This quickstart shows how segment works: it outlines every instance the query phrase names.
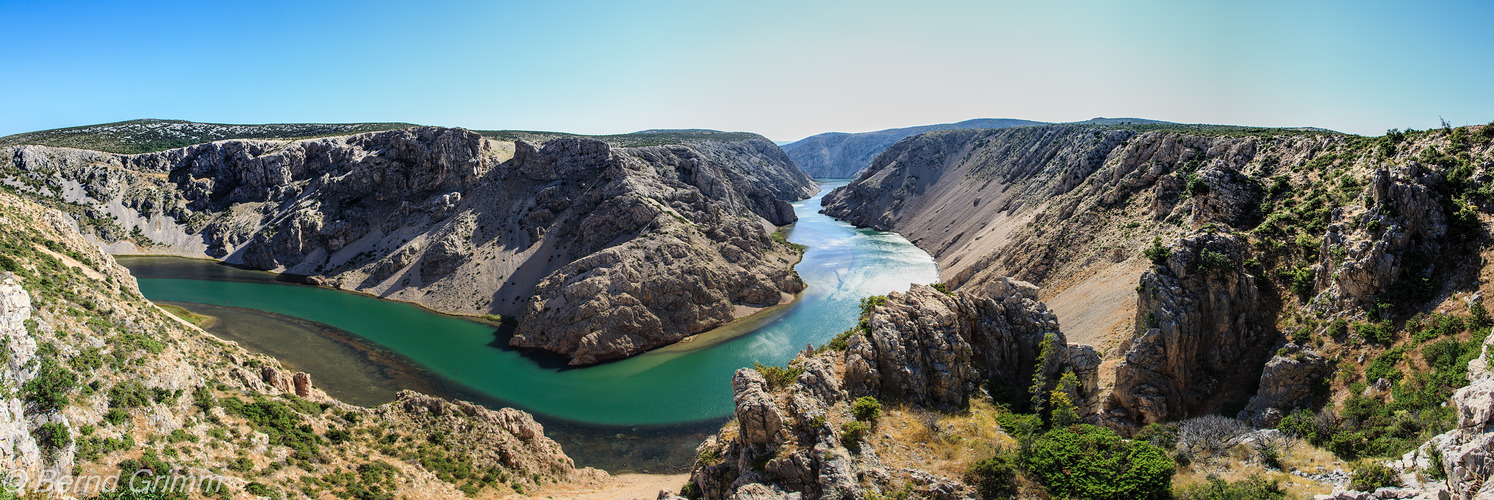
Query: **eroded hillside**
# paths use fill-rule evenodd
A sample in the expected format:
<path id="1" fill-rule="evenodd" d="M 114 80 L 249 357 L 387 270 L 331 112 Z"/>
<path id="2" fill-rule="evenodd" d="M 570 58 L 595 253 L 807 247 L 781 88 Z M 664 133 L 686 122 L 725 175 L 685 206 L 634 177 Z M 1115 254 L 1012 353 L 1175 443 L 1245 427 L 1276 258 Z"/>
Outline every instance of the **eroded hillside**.
<path id="1" fill-rule="evenodd" d="M 579 470 L 528 414 L 510 409 L 495 411 L 407 392 L 392 403 L 376 408 L 360 408 L 336 402 L 314 387 L 308 375 L 286 371 L 276 360 L 217 339 L 159 309 L 142 297 L 129 273 L 77 232 L 72 218 L 0 192 L 0 347 L 4 363 L 0 367 L 0 464 L 15 480 L 22 471 L 30 489 L 39 489 L 46 470 L 80 480 L 119 477 L 118 482 L 79 484 L 69 493 L 81 496 L 97 495 L 102 484 L 128 485 L 135 476 L 212 477 L 221 491 L 185 490 L 203 482 L 157 492 L 166 498 L 178 493 L 229 497 L 297 495 L 324 496 L 498 497 L 563 482 L 600 482 L 606 475 L 594 470 Z"/>
<path id="2" fill-rule="evenodd" d="M 627 148 L 575 137 L 555 138 L 544 144 L 494 141 L 464 129 L 418 128 L 298 141 L 224 141 L 147 154 L 125 155 L 28 145 L 0 150 L 6 186 L 70 212 L 93 241 L 116 253 L 162 253 L 210 257 L 252 267 L 305 275 L 308 282 L 413 302 L 446 312 L 520 317 L 522 326 L 513 343 L 564 353 L 580 364 L 631 355 L 712 328 L 760 307 L 778 304 L 803 287 L 790 269 L 797 250 L 772 237 L 773 227 L 794 221 L 789 201 L 813 195 L 814 185 L 776 146 L 757 136 Z"/>

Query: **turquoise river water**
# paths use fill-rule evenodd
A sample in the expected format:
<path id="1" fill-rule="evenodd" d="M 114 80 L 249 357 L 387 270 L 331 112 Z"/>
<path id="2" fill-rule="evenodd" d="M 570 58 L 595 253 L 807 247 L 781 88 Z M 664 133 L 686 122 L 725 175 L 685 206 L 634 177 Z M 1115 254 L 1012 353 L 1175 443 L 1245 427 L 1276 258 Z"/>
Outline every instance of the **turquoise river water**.
<path id="1" fill-rule="evenodd" d="M 209 330 L 280 358 L 293 367 L 311 372 L 314 381 L 333 395 L 358 404 L 377 404 L 392 397 L 393 389 L 412 388 L 468 396 L 490 406 L 510 406 L 529 411 L 549 425 L 591 427 L 597 436 L 596 428 L 663 428 L 721 422 L 733 412 L 729 379 L 735 370 L 755 364 L 784 364 L 807 345 L 823 343 L 856 323 L 861 298 L 938 280 L 936 266 L 930 256 L 897 234 L 860 229 L 819 213 L 822 195 L 845 181 L 823 181 L 820 195 L 793 204 L 800 220 L 790 228 L 786 238 L 809 247 L 796 269 L 808 286 L 800 299 L 754 330 L 723 341 L 699 340 L 592 367 L 571 368 L 506 347 L 506 334 L 484 323 L 432 313 L 410 305 L 337 290 L 273 282 L 272 275 L 234 269 L 200 261 L 175 264 L 155 258 L 120 258 L 137 275 L 142 292 L 151 300 L 173 302 L 221 320 Z M 373 368 L 358 365 L 357 359 L 382 360 L 385 374 L 369 374 Z M 259 314 L 258 320 L 241 316 Z"/>

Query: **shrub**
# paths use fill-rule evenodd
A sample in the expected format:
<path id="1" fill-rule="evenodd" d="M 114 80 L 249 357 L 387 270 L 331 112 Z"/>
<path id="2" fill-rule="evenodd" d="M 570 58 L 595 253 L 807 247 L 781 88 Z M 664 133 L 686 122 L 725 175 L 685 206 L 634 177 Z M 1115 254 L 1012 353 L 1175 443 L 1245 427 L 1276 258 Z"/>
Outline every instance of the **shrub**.
<path id="1" fill-rule="evenodd" d="M 1177 424 L 1167 424 L 1153 423 L 1147 425 L 1138 432 L 1136 436 L 1137 440 L 1145 441 L 1164 450 L 1174 450 L 1177 444 L 1178 430 Z"/>
<path id="2" fill-rule="evenodd" d="M 1241 481 L 1229 482 L 1211 475 L 1204 484 L 1195 485 L 1178 489 L 1174 496 L 1175 500 L 1277 500 L 1286 498 L 1286 493 L 1276 481 L 1254 476 Z"/>
<path id="3" fill-rule="evenodd" d="M 1039 436 L 1042 430 L 1042 422 L 1039 416 L 1032 414 L 1004 412 L 997 416 L 997 422 L 1003 431 L 1025 445 L 1029 444 Z"/>
<path id="4" fill-rule="evenodd" d="M 981 497 L 987 499 L 1006 498 L 1016 493 L 1014 486 L 1014 481 L 1016 474 L 1016 459 L 1009 453 L 999 452 L 992 457 L 977 461 L 969 466 L 964 475 L 965 482 L 974 487 Z"/>
<path id="5" fill-rule="evenodd" d="M 1380 462 L 1371 460 L 1366 460 L 1355 464 L 1350 476 L 1350 488 L 1354 490 L 1372 492 L 1381 487 L 1400 487 L 1401 483 L 1397 474 L 1394 470 Z"/>
<path id="6" fill-rule="evenodd" d="M 1162 240 L 1160 236 L 1154 238 L 1150 247 L 1143 251 L 1143 255 L 1155 265 L 1166 265 L 1167 260 L 1170 255 L 1170 249 L 1162 245 Z"/>
<path id="7" fill-rule="evenodd" d="M 1178 442 L 1183 452 L 1189 460 L 1195 460 L 1211 458 L 1222 453 L 1234 444 L 1235 439 L 1249 432 L 1249 427 L 1241 421 L 1219 415 L 1208 415 L 1179 422 Z"/>
<path id="8" fill-rule="evenodd" d="M 1298 409 L 1283 417 L 1275 428 L 1291 436 L 1311 442 L 1319 442 L 1319 434 L 1328 434 L 1321 429 L 1319 416 L 1309 409 Z"/>
<path id="9" fill-rule="evenodd" d="M 1366 322 L 1355 325 L 1355 333 L 1368 342 L 1380 345 L 1388 345 L 1394 342 L 1396 335 L 1396 331 L 1388 325 L 1384 325 Z"/>
<path id="10" fill-rule="evenodd" d="M 876 307 L 886 304 L 888 300 L 888 297 L 884 295 L 874 295 L 861 299 L 859 304 L 862 315 L 867 315 Z"/>
<path id="11" fill-rule="evenodd" d="M 1476 328 L 1485 328 L 1494 325 L 1494 319 L 1492 321 L 1489 313 L 1483 304 L 1482 300 L 1474 302 L 1470 307 L 1470 318 L 1468 322 L 1469 326 Z"/>
<path id="12" fill-rule="evenodd" d="M 1200 196 L 1208 194 L 1210 190 L 1210 186 L 1207 181 L 1199 177 L 1193 176 L 1189 176 L 1187 183 L 1187 193 L 1191 196 Z"/>
<path id="13" fill-rule="evenodd" d="M 878 420 L 882 415 L 882 408 L 880 402 L 873 397 L 869 396 L 865 396 L 857 399 L 852 406 L 852 412 L 856 419 L 861 421 L 874 422 Z"/>
<path id="14" fill-rule="evenodd" d="M 932 284 L 931 283 L 930 287 L 946 295 L 953 296 L 954 294 L 952 290 L 943 282 L 936 282 Z"/>
<path id="15" fill-rule="evenodd" d="M 1175 466 L 1163 451 L 1145 442 L 1124 440 L 1108 429 L 1084 424 L 1048 431 L 1037 439 L 1032 446 L 1022 452 L 1021 461 L 1025 470 L 1041 483 L 1056 497 L 1087 498 L 1148 498 L 1165 497 L 1169 492 Z"/>
<path id="16" fill-rule="evenodd" d="M 1331 322 L 1328 329 L 1328 334 L 1336 340 L 1339 340 L 1348 334 L 1348 325 L 1347 321 L 1341 318 L 1338 318 Z"/>
<path id="17" fill-rule="evenodd" d="M 151 390 L 134 381 L 123 381 L 109 389 L 109 403 L 111 408 L 135 408 L 149 405 L 151 398 Z"/>
<path id="18" fill-rule="evenodd" d="M 64 448 L 71 440 L 70 433 L 66 425 L 58 423 L 50 423 L 41 424 L 33 434 L 39 446 L 45 450 L 58 450 Z"/>
<path id="19" fill-rule="evenodd" d="M 786 388 L 797 380 L 798 376 L 803 373 L 803 368 L 795 366 L 790 366 L 786 367 L 780 366 L 764 365 L 760 363 L 754 363 L 754 367 L 758 372 L 764 376 L 770 388 L 775 389 L 779 389 Z"/>
<path id="20" fill-rule="evenodd" d="M 1205 248 L 1200 251 L 1199 255 L 1200 259 L 1199 266 L 1204 269 L 1221 271 L 1228 270 L 1232 267 L 1232 262 L 1228 255 Z"/>
<path id="21" fill-rule="evenodd" d="M 860 446 L 872 428 L 868 423 L 861 421 L 850 421 L 843 424 L 841 428 L 842 432 L 841 441 L 848 449 L 859 450 Z"/>
<path id="22" fill-rule="evenodd" d="M 41 357 L 40 368 L 36 377 L 25 383 L 22 389 L 22 393 L 26 402 L 34 404 L 40 413 L 46 413 L 60 410 L 68 404 L 67 396 L 77 385 L 77 375 L 59 364 L 54 356 L 45 356 Z"/>
<path id="23" fill-rule="evenodd" d="M 828 351 L 845 352 L 849 347 L 849 342 L 852 336 L 859 334 L 862 329 L 858 326 L 846 330 L 838 334 L 825 344 L 813 349 L 812 354 L 817 355 Z"/>

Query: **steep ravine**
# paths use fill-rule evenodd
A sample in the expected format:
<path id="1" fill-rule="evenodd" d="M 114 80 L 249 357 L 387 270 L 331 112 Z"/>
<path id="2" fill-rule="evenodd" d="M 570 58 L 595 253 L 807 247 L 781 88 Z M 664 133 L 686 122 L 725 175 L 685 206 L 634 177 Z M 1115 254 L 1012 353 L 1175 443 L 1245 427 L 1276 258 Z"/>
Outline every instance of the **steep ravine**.
<path id="1" fill-rule="evenodd" d="M 1323 403 L 1285 386 L 1279 377 L 1325 373 L 1319 364 L 1286 370 L 1263 370 L 1278 348 L 1287 348 L 1285 331 L 1302 338 L 1326 338 L 1331 321 L 1370 321 L 1428 311 L 1455 294 L 1480 290 L 1477 243 L 1486 234 L 1480 222 L 1494 151 L 1489 127 L 1466 127 L 1365 138 L 1325 132 L 1204 127 L 1047 126 L 996 130 L 933 131 L 903 140 L 884 153 L 856 181 L 826 196 L 826 212 L 859 225 L 900 232 L 936 257 L 944 280 L 959 290 L 1010 277 L 1038 283 L 1070 339 L 1098 345 L 1108 358 L 1101 382 L 1115 389 L 1105 417 L 1128 426 L 1244 408 L 1255 387 L 1273 388 L 1269 397 L 1248 403 L 1250 417 L 1268 423 L 1293 408 Z M 1362 360 L 1367 347 L 1337 338 L 1292 358 L 1321 359 L 1315 350 L 1334 349 Z"/>
<path id="2" fill-rule="evenodd" d="M 522 327 L 513 344 L 559 352 L 581 365 L 631 355 L 710 329 L 759 308 L 781 303 L 803 286 L 789 268 L 797 250 L 771 237 L 774 227 L 795 220 L 788 202 L 814 194 L 814 185 L 776 146 L 760 138 L 627 148 L 581 138 L 557 138 L 543 144 L 492 141 L 464 129 L 419 128 L 301 141 L 229 140 L 139 156 L 24 145 L 0 150 L 4 182 L 23 193 L 69 210 L 88 237 L 115 253 L 161 253 L 211 257 L 256 268 L 305 275 L 308 282 L 412 302 L 445 312 L 517 316 Z"/>

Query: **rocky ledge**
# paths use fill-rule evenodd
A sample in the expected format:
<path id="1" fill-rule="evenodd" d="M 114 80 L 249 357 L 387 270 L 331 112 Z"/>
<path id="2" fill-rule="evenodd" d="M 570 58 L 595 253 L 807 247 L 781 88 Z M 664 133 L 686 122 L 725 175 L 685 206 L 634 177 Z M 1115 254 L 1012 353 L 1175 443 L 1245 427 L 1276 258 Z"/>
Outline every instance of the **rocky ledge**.
<path id="1" fill-rule="evenodd" d="M 1081 382 L 1075 389 L 1076 402 L 1086 400 L 1093 394 L 1099 358 L 1089 346 L 1068 346 L 1050 310 L 1035 300 L 1036 289 L 1029 284 L 1002 280 L 976 290 L 947 294 L 926 286 L 915 286 L 906 293 L 894 293 L 870 306 L 862 326 L 849 333 L 842 351 L 835 343 L 823 350 L 807 350 L 789 364 L 788 373 L 798 375 L 789 381 L 770 381 L 755 369 L 741 369 L 733 377 L 736 420 L 699 447 L 700 460 L 692 471 L 692 487 L 708 500 L 727 498 L 865 498 L 904 490 L 917 498 L 974 498 L 975 492 L 955 477 L 944 477 L 937 472 L 897 467 L 879 457 L 890 451 L 846 435 L 841 424 L 852 420 L 851 403 L 861 396 L 917 408 L 956 410 L 965 407 L 987 379 L 1005 380 L 1023 387 L 1042 379 L 1050 391 L 1059 373 L 1073 372 Z M 1048 362 L 1039 362 L 1042 353 L 1049 355 Z"/>

